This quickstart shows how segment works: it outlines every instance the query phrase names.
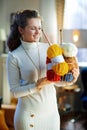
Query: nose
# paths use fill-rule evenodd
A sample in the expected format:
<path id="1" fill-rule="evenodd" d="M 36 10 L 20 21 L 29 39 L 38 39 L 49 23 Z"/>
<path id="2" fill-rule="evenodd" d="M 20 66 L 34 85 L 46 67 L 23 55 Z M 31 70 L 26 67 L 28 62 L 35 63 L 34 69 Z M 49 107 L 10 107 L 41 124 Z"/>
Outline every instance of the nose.
<path id="1" fill-rule="evenodd" d="M 39 34 L 41 30 L 37 28 L 35 32 L 37 33 L 35 34 Z"/>

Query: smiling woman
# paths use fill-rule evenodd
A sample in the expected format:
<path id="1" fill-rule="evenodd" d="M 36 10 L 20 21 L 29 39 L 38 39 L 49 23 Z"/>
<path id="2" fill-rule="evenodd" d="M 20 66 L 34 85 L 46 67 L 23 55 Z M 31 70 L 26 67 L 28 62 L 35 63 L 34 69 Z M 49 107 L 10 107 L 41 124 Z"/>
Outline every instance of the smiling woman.
<path id="1" fill-rule="evenodd" d="M 46 55 L 47 49 L 50 45 L 47 43 L 43 43 L 39 42 L 42 32 L 42 21 L 37 11 L 33 10 L 25 10 L 22 12 L 18 12 L 15 16 L 15 18 L 12 25 L 11 24 L 11 29 L 7 42 L 10 52 L 8 53 L 7 64 L 8 81 L 9 81 L 10 90 L 15 97 L 18 98 L 18 102 L 14 118 L 14 122 L 15 130 L 29 130 L 33 128 L 36 130 L 60 130 L 60 119 L 57 106 L 56 95 L 55 88 L 53 83 L 47 80 L 46 75 Z M 50 103 L 51 100 L 51 105 Z"/>
<path id="2" fill-rule="evenodd" d="M 33 130 L 60 130 L 60 119 L 57 104 L 56 96 L 55 83 L 52 82 L 47 79 L 46 74 L 47 69 L 46 66 L 47 48 L 48 50 L 49 44 L 47 43 L 38 42 L 41 37 L 42 31 L 42 20 L 38 12 L 34 10 L 25 10 L 21 12 L 18 12 L 15 16 L 15 18 L 11 27 L 10 33 L 8 38 L 7 43 L 9 50 L 7 61 L 6 63 L 7 67 L 8 79 L 10 90 L 14 97 L 18 98 L 18 102 L 14 118 L 14 122 L 15 130 L 29 130 L 33 128 L 35 129 Z M 78 76 L 78 70 L 73 70 L 73 74 L 76 79 Z"/>

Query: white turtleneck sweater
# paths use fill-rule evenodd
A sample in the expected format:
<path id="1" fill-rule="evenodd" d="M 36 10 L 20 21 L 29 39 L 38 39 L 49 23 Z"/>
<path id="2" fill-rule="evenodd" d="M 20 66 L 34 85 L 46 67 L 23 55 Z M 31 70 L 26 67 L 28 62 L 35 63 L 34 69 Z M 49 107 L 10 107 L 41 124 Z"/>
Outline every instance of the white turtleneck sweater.
<path id="1" fill-rule="evenodd" d="M 56 96 L 56 92 L 53 83 L 51 84 L 46 84 L 38 93 L 36 87 L 36 83 L 38 79 L 38 73 L 40 78 L 46 77 L 46 52 L 49 45 L 46 43 L 28 43 L 21 41 L 22 43 L 18 48 L 8 54 L 7 63 L 8 80 L 9 82 L 10 90 L 18 100 L 18 104 L 17 105 L 15 114 L 14 118 L 14 122 L 15 130 L 60 130 L 60 120 L 58 112 Z M 39 48 L 39 53 L 38 51 Z M 27 55 L 26 53 L 27 51 Z"/>

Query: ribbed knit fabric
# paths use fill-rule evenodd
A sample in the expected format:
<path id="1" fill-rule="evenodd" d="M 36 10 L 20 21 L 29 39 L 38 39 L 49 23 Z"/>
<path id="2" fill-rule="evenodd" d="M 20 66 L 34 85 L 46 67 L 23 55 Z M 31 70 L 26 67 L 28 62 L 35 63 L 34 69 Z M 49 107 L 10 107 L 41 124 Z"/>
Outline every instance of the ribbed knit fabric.
<path id="1" fill-rule="evenodd" d="M 53 83 L 47 84 L 38 92 L 37 93 L 35 84 L 38 78 L 38 71 L 34 65 L 24 51 L 21 45 L 17 49 L 12 52 L 9 52 L 7 60 L 7 65 L 8 79 L 11 92 L 15 95 L 14 96 L 18 98 L 18 102 L 14 118 L 14 122 L 15 130 L 60 130 L 60 119 L 57 106 L 56 93 Z M 33 60 L 35 64 L 39 68 L 38 48 L 39 47 L 40 55 L 40 63 L 41 73 L 39 78 L 47 77 L 46 76 L 46 57 L 47 57 L 46 53 L 48 46 L 48 44 L 44 43 L 26 43 L 22 41 L 22 44 L 25 50 L 26 50 Z"/>

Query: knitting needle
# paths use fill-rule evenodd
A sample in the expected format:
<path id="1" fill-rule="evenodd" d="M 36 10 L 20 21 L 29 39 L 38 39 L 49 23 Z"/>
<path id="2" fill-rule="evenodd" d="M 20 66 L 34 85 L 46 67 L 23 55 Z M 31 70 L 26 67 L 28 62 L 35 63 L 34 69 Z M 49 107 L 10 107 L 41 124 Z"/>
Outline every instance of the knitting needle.
<path id="1" fill-rule="evenodd" d="M 42 30 L 43 34 L 49 45 L 53 44 L 49 41 L 49 40 L 46 34 L 42 28 Z"/>

